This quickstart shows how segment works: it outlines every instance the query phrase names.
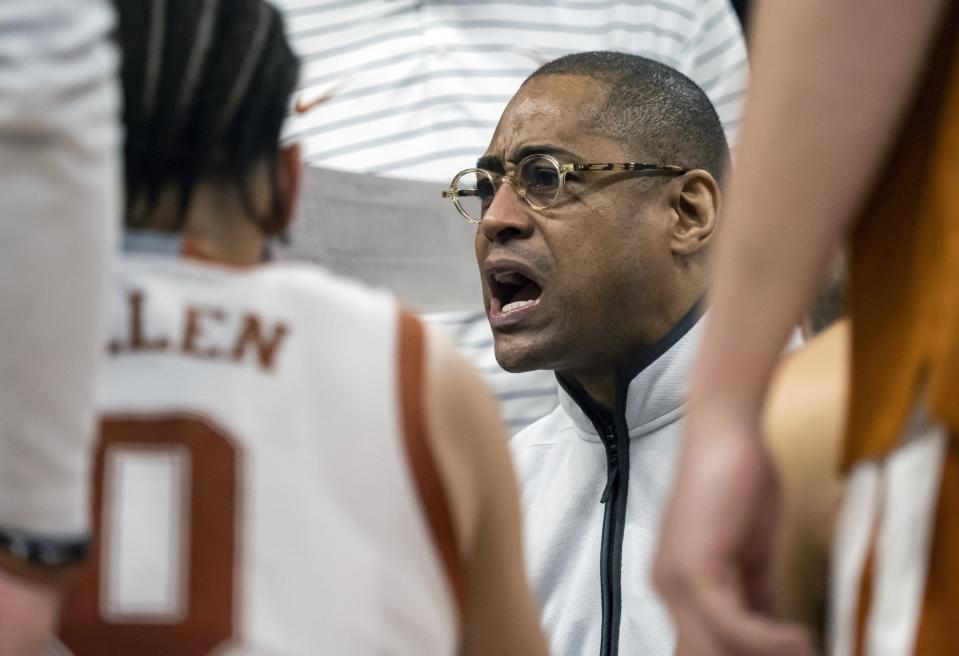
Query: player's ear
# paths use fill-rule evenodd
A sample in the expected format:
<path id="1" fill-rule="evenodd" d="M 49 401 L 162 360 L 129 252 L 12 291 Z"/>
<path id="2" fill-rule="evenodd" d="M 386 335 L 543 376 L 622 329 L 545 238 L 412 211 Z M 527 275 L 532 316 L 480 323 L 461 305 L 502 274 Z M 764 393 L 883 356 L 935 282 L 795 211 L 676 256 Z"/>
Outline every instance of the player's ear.
<path id="1" fill-rule="evenodd" d="M 672 186 L 672 197 L 670 201 L 675 217 L 675 221 L 671 235 L 671 249 L 676 255 L 692 255 L 705 247 L 714 233 L 720 209 L 720 190 L 718 184 L 711 174 L 703 170 L 695 169 L 683 174 Z"/>
<path id="2" fill-rule="evenodd" d="M 280 212 L 278 219 L 278 232 L 283 232 L 288 228 L 293 219 L 299 194 L 303 171 L 302 152 L 300 144 L 294 143 L 281 147 L 277 160 L 277 178 L 278 208 Z"/>

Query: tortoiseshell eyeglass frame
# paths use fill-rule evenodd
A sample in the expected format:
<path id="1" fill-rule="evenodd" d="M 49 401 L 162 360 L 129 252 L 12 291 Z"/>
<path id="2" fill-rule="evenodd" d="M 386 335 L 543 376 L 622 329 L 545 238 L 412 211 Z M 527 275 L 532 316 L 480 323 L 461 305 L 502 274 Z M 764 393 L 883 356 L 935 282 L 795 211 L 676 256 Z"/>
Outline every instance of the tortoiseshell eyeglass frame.
<path id="1" fill-rule="evenodd" d="M 480 195 L 479 189 L 457 189 L 457 185 L 463 176 L 473 173 L 484 176 L 493 184 L 495 194 L 503 182 L 508 182 L 519 196 L 534 210 L 541 211 L 551 208 L 563 197 L 566 175 L 571 172 L 584 171 L 623 171 L 650 172 L 659 171 L 679 175 L 686 173 L 689 169 L 675 165 L 665 165 L 635 162 L 615 163 L 571 163 L 561 164 L 554 156 L 543 154 L 532 154 L 520 161 L 514 170 L 521 171 L 532 159 L 542 159 L 551 163 L 556 170 L 559 178 L 556 194 L 550 202 L 545 204 L 538 204 L 530 198 L 525 185 L 516 178 L 516 174 L 502 175 L 483 169 L 469 168 L 459 172 L 452 180 L 448 189 L 442 190 L 441 194 L 443 198 L 450 199 L 459 213 L 470 223 L 479 224 L 483 218 L 472 217 L 462 206 L 458 199 L 464 197 L 476 197 Z"/>

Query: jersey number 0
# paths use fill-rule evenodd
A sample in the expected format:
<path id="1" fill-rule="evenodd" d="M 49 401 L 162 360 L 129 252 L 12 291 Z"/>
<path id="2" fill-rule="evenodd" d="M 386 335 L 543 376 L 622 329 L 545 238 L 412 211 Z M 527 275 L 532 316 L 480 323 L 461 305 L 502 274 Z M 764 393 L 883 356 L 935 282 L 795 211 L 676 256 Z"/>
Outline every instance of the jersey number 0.
<path id="1" fill-rule="evenodd" d="M 203 656 L 232 637 L 234 624 L 235 574 L 238 565 L 237 538 L 239 510 L 237 452 L 234 441 L 203 420 L 189 415 L 147 419 L 129 418 L 104 421 L 95 464 L 94 525 L 97 544 L 66 600 L 60 637 L 65 646 L 77 656 L 116 654 Z"/>

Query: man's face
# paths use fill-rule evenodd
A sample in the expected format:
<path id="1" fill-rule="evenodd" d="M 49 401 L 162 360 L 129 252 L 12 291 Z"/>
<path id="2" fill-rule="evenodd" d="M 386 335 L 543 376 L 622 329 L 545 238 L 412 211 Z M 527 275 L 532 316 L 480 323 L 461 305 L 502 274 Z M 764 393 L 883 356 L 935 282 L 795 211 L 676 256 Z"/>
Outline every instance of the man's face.
<path id="1" fill-rule="evenodd" d="M 636 344 L 648 331 L 643 323 L 656 314 L 661 285 L 672 258 L 668 245 L 668 207 L 660 178 L 642 179 L 631 173 L 588 172 L 567 174 L 564 194 L 554 207 L 541 211 L 533 210 L 507 182 L 501 185 L 477 230 L 475 248 L 482 279 L 485 308 L 494 333 L 496 358 L 507 371 L 542 369 L 572 371 L 612 366 L 643 344 Z M 577 76 L 544 76 L 528 82 L 507 106 L 482 161 L 484 167 L 496 173 L 514 174 L 518 162 L 531 153 L 553 155 L 561 163 L 614 163 L 634 161 L 623 144 L 589 125 L 587 108 L 605 95 L 604 85 L 589 78 Z"/>

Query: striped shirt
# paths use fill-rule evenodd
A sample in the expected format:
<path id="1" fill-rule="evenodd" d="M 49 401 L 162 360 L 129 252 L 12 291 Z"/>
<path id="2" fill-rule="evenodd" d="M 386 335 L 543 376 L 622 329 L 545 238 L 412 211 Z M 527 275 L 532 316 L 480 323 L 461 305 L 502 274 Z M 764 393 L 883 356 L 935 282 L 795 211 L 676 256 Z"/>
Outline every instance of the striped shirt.
<path id="1" fill-rule="evenodd" d="M 304 108 L 325 97 L 329 98 L 310 111 L 292 114 L 287 136 L 302 143 L 308 163 L 346 171 L 446 183 L 459 170 L 471 166 L 485 150 L 504 107 L 526 77 L 546 61 L 580 50 L 615 50 L 644 55 L 680 70 L 700 85 L 713 102 L 730 142 L 734 144 L 748 75 L 746 52 L 741 28 L 729 0 L 492 0 L 476 3 L 459 0 L 275 0 L 285 12 L 291 41 L 304 63 L 296 104 Z M 482 310 L 474 310 L 429 317 L 432 322 L 446 324 L 475 365 L 485 372 L 502 402 L 507 423 L 514 432 L 553 409 L 558 399 L 552 372 L 511 375 L 498 368 L 492 353 L 492 335 Z M 450 221 L 458 220 L 450 207 Z"/>
<path id="2" fill-rule="evenodd" d="M 291 42 L 305 62 L 298 100 L 305 104 L 332 93 L 332 99 L 292 121 L 289 136 L 304 143 L 307 162 L 337 169 L 443 182 L 482 155 L 503 109 L 524 79 L 544 62 L 572 52 L 588 50 L 618 50 L 647 56 L 679 69 L 700 85 L 713 101 L 732 144 L 739 121 L 741 101 L 747 79 L 746 53 L 740 25 L 728 0 L 516 0 L 475 3 L 450 0 L 278 0 L 286 12 Z"/>

